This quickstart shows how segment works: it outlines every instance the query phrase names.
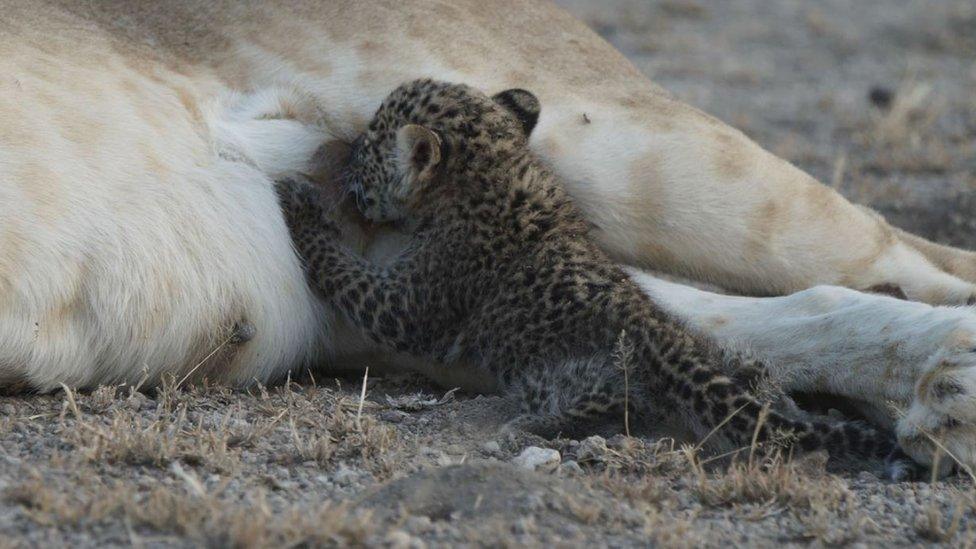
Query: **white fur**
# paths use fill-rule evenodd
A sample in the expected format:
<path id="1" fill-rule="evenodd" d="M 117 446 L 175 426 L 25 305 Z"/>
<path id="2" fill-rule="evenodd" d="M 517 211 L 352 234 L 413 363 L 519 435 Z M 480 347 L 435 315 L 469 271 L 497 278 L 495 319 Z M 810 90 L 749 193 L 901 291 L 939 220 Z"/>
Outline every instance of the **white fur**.
<path id="1" fill-rule="evenodd" d="M 43 218 L 42 206 L 24 199 L 32 182 L 6 179 L 0 187 L 0 218 L 7 233 L 23 239 L 21 263 L 16 270 L 0 271 L 0 381 L 25 381 L 43 391 L 64 384 L 89 387 L 109 383 L 157 382 L 163 374 L 181 375 L 197 366 L 196 375 L 234 384 L 266 381 L 323 353 L 331 320 L 307 288 L 272 191 L 272 176 L 305 169 L 313 152 L 327 136 L 322 131 L 295 121 L 274 119 L 284 99 L 298 100 L 279 89 L 269 89 L 247 96 L 227 94 L 208 108 L 204 150 L 214 151 L 204 159 L 179 147 L 156 147 L 173 173 L 172 177 L 146 177 L 135 171 L 140 164 L 124 154 L 132 143 L 119 143 L 118 169 L 132 171 L 96 184 L 87 179 L 82 158 L 70 169 L 58 172 L 60 196 L 49 199 L 64 213 L 55 220 Z M 237 322 L 251 323 L 257 332 L 253 340 L 240 347 L 225 343 Z M 13 156 L 0 148 L 0 173 L 14 173 L 36 160 Z M 171 138 L 191 143 L 201 135 L 174 127 Z M 52 158 L 72 157 L 72 150 L 54 151 Z M 199 364 L 218 347 L 218 354 Z"/>

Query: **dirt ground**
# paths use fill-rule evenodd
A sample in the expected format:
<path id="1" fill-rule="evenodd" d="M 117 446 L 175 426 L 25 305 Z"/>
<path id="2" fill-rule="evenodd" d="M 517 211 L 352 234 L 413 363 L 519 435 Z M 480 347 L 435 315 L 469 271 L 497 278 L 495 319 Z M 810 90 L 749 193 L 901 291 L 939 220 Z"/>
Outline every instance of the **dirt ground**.
<path id="1" fill-rule="evenodd" d="M 717 468 L 700 451 L 670 441 L 612 436 L 556 441 L 498 435 L 498 427 L 514 415 L 513 404 L 500 398 L 446 393 L 416 378 L 369 379 L 362 399 L 363 379 L 316 376 L 280 387 L 240 393 L 221 388 L 163 389 L 147 396 L 128 387 L 30 397 L 0 397 L 0 546 L 190 546 L 373 545 L 396 547 L 455 546 L 718 546 L 975 544 L 976 493 L 970 480 L 958 477 L 937 483 L 883 483 L 875 470 L 826 473 L 818 456 L 786 463 L 756 459 Z M 894 223 L 940 241 L 976 248 L 976 51 L 976 5 L 971 0 L 859 1 L 561 0 L 626 54 L 650 77 L 685 100 L 725 120 L 855 200 L 878 209 Z"/>

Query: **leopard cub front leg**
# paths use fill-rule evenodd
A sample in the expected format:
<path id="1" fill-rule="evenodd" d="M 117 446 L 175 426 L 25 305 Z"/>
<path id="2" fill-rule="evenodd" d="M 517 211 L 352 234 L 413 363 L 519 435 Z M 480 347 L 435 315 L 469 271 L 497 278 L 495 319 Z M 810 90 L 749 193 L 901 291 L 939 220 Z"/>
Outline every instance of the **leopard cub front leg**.
<path id="1" fill-rule="evenodd" d="M 325 194 L 312 183 L 304 179 L 291 178 L 276 182 L 276 190 L 296 251 L 304 263 L 307 278 L 312 287 L 334 303 L 350 321 L 377 343 L 399 351 L 423 352 L 416 334 L 423 333 L 423 316 L 419 311 L 418 295 L 424 294 L 410 273 L 414 263 L 407 255 L 390 267 L 381 268 L 354 254 L 341 243 L 339 228 L 327 212 L 329 205 Z M 414 284 L 409 285 L 405 282 L 413 278 Z"/>
<path id="2" fill-rule="evenodd" d="M 310 262 L 321 263 L 322 255 L 332 247 L 337 246 L 341 235 L 340 229 L 332 217 L 327 212 L 327 201 L 323 191 L 313 183 L 301 176 L 276 181 L 275 188 L 286 224 L 292 237 L 294 248 L 305 264 L 307 274 L 314 272 L 307 268 Z M 326 297 L 330 297 L 333 292 L 332 288 L 318 288 Z"/>

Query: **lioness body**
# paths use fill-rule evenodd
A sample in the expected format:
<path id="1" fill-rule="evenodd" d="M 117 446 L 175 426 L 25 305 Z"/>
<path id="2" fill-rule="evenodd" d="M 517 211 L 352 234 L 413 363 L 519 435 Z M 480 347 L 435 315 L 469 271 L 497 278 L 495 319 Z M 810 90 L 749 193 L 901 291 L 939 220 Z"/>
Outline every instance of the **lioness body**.
<path id="1" fill-rule="evenodd" d="M 616 259 L 684 274 L 745 292 L 774 295 L 826 283 L 861 288 L 895 283 L 911 298 L 932 302 L 964 302 L 971 294 L 976 261 L 967 253 L 907 238 L 716 120 L 676 100 L 651 83 L 600 38 L 547 2 L 409 1 L 62 1 L 0 0 L 0 340 L 0 383 L 49 390 L 63 384 L 85 386 L 189 373 L 229 383 L 271 380 L 291 368 L 332 355 L 357 356 L 371 351 L 362 341 L 319 319 L 323 307 L 307 292 L 271 191 L 272 179 L 282 173 L 307 170 L 312 151 L 331 135 L 346 139 L 359 132 L 382 97 L 398 83 L 421 75 L 466 82 L 483 89 L 532 88 L 547 106 L 531 146 L 554 168 L 597 229 L 598 242 Z M 232 341 L 235 325 L 252 324 L 255 336 L 243 345 Z"/>

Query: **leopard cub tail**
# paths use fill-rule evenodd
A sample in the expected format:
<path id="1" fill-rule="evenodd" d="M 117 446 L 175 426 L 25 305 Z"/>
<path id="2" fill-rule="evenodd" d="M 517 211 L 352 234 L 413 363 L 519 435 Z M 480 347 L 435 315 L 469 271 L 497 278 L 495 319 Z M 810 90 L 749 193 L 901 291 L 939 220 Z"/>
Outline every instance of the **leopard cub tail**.
<path id="1" fill-rule="evenodd" d="M 811 418 L 785 413 L 781 409 L 766 407 L 749 386 L 764 370 L 759 363 L 750 363 L 743 380 L 723 374 L 721 357 L 716 355 L 708 345 L 679 327 L 668 323 L 651 321 L 639 342 L 639 355 L 650 368 L 650 385 L 658 391 L 675 399 L 686 415 L 706 433 L 715 431 L 737 447 L 744 448 L 759 443 L 804 451 L 826 450 L 832 457 L 887 458 L 898 448 L 894 433 L 886 433 L 858 421 L 834 421 L 822 416 Z"/>

